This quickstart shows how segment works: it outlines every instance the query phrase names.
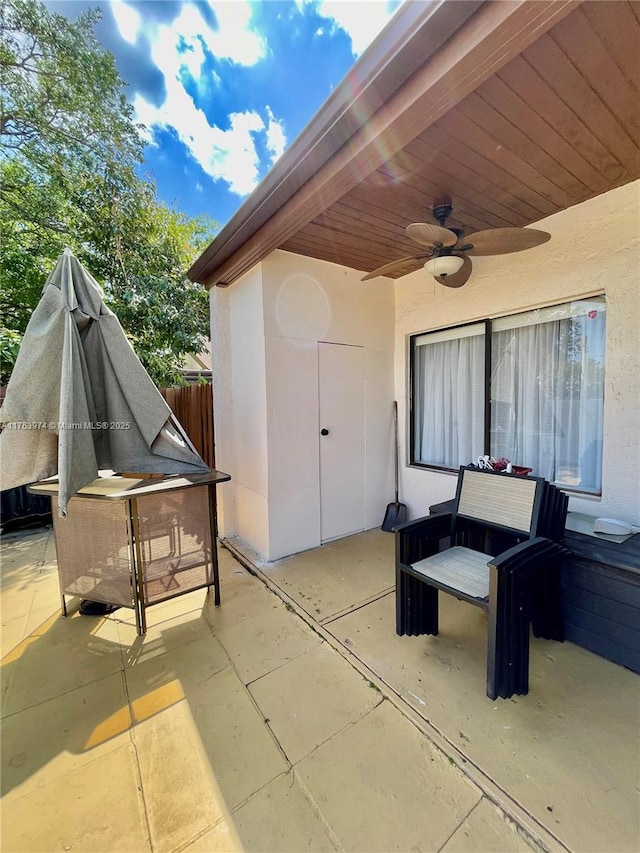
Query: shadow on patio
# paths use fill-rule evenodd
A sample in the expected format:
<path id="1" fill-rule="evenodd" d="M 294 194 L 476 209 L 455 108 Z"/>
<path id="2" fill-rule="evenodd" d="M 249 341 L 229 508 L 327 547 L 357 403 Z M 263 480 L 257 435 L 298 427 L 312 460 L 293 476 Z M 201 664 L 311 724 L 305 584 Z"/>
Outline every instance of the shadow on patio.
<path id="1" fill-rule="evenodd" d="M 201 590 L 150 608 L 148 634 L 137 637 L 132 610 L 119 610 L 107 618 L 78 616 L 76 602 L 67 621 L 59 617 L 57 574 L 50 530 L 6 536 L 3 545 L 2 630 L 2 849 L 8 853 L 62 849 L 123 851 L 354 850 L 524 851 L 528 849 L 637 850 L 637 738 L 639 681 L 636 675 L 571 645 L 533 642 L 531 693 L 515 701 L 491 703 L 484 695 L 484 635 L 482 613 L 452 600 L 442 614 L 442 634 L 436 639 L 395 637 L 393 621 L 393 536 L 374 530 L 271 564 L 252 563 L 246 548 L 240 556 L 257 578 L 221 549 L 222 606 L 216 609 Z"/>

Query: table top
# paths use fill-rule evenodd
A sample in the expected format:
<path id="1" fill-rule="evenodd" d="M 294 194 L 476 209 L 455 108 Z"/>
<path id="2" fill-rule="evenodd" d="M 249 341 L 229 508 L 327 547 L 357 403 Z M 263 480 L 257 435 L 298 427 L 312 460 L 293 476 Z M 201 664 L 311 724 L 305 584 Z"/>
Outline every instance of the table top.
<path id="1" fill-rule="evenodd" d="M 212 485 L 229 481 L 231 476 L 223 472 L 212 469 L 208 473 L 188 475 L 166 475 L 150 478 L 131 476 L 122 476 L 112 472 L 101 472 L 101 476 L 78 491 L 73 497 L 114 500 L 132 499 L 154 494 L 196 486 Z M 33 494 L 55 496 L 60 491 L 57 476 L 27 486 L 28 491 Z"/>

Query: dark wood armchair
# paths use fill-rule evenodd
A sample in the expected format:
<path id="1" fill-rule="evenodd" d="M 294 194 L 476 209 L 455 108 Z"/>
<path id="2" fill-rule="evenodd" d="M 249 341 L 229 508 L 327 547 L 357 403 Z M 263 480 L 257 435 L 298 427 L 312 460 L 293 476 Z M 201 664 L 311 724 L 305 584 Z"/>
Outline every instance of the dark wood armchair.
<path id="1" fill-rule="evenodd" d="M 396 528 L 396 632 L 400 635 L 438 635 L 438 596 L 441 591 L 488 610 L 487 693 L 490 699 L 528 693 L 529 649 L 529 629 L 532 624 L 535 636 L 562 641 L 564 637 L 560 596 L 560 562 L 567 552 L 562 545 L 568 497 L 542 478 L 484 471 L 462 467 L 459 473 L 456 495 L 451 511 L 414 520 Z"/>

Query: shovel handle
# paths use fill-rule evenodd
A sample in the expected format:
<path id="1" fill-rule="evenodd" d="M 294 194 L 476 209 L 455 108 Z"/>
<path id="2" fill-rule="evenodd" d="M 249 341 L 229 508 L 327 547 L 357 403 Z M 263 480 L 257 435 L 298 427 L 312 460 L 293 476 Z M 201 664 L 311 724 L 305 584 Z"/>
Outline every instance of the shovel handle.
<path id="1" fill-rule="evenodd" d="M 395 502 L 398 503 L 399 489 L 399 457 L 398 434 L 398 414 L 397 401 L 394 401 L 394 434 L 395 456 Z"/>

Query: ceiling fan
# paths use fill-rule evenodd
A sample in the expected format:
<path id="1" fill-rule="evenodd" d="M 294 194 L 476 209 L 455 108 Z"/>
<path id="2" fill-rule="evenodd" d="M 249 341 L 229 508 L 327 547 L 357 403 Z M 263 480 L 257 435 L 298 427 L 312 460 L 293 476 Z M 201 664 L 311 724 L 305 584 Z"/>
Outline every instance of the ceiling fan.
<path id="1" fill-rule="evenodd" d="M 544 231 L 528 228 L 498 228 L 481 231 L 466 235 L 462 229 L 444 227 L 452 209 L 451 203 L 438 203 L 433 208 L 433 216 L 440 224 L 417 223 L 409 224 L 405 230 L 410 239 L 424 248 L 422 252 L 390 262 L 365 275 L 361 280 L 365 281 L 381 275 L 391 274 L 404 268 L 408 262 L 416 260 L 425 261 L 424 267 L 439 283 L 457 289 L 466 283 L 472 273 L 472 263 L 468 255 L 487 256 L 518 252 L 538 246 L 548 241 L 552 235 Z"/>

